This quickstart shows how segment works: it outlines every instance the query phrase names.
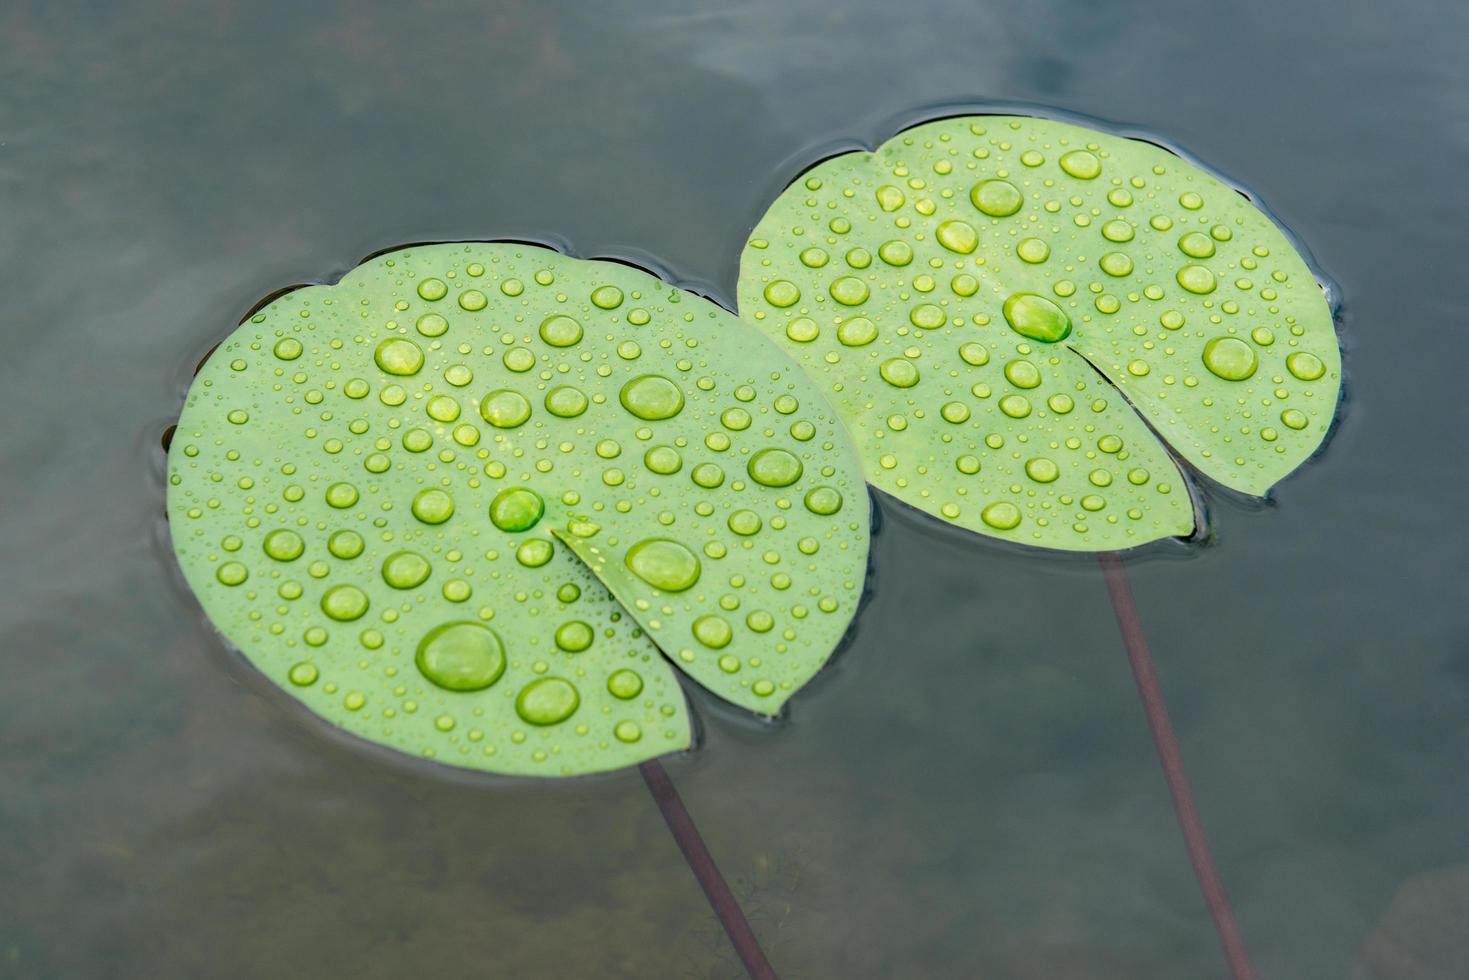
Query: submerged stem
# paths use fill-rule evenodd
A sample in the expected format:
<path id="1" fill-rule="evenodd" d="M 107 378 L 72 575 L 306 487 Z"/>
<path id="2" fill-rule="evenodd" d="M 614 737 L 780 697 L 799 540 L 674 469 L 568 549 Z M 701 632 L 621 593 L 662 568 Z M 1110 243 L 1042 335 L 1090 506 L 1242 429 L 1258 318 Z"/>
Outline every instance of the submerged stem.
<path id="1" fill-rule="evenodd" d="M 639 769 L 669 829 L 741 960 L 751 980 L 778 980 L 748 921 L 720 871 L 669 776 L 657 758 L 639 763 Z"/>
<path id="2" fill-rule="evenodd" d="M 1234 980 L 1254 980 L 1255 974 L 1248 957 L 1238 925 L 1213 859 L 1192 793 L 1179 746 L 1156 674 L 1122 558 L 1114 553 L 1102 553 L 1099 558 L 1139 693 L 1155 743 L 1192 864 Z"/>

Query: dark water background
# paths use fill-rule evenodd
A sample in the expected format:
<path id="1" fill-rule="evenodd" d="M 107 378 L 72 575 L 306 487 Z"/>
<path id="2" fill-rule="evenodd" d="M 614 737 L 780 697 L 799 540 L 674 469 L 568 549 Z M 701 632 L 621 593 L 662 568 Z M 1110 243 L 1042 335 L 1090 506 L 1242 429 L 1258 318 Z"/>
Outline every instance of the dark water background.
<path id="1" fill-rule="evenodd" d="M 409 241 L 559 235 L 579 254 L 648 255 L 729 302 L 746 233 L 785 180 L 838 144 L 875 143 L 945 103 L 1034 102 L 1145 128 L 1258 191 L 1342 288 L 1349 400 L 1334 442 L 1262 507 L 1211 494 L 1212 543 L 1151 553 L 1131 564 L 1139 603 L 1219 863 L 1263 977 L 1460 980 L 1469 973 L 1469 537 L 1465 533 L 1465 260 L 1469 162 L 1469 6 L 1441 3 L 1140 2 L 728 3 L 697 11 L 682 3 L 10 3 L 0 4 L 0 365 L 6 414 L 0 456 L 0 976 L 20 978 L 729 978 L 740 969 L 635 772 L 557 784 L 473 779 L 359 750 L 293 710 L 214 640 L 172 567 L 162 523 L 162 430 L 177 414 L 195 362 L 262 296 L 289 283 L 335 279 L 368 253 Z M 849 646 L 773 731 L 695 697 L 705 742 L 668 767 L 785 978 L 1213 978 L 1224 968 L 1189 867 L 1096 565 L 1019 553 L 955 534 L 882 500 L 870 600 Z"/>

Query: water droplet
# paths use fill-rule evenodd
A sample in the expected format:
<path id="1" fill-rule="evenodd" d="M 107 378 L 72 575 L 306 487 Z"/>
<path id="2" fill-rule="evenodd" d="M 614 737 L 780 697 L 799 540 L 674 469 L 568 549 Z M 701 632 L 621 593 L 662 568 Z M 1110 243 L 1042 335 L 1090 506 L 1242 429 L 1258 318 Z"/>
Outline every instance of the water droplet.
<path id="1" fill-rule="evenodd" d="M 1223 336 L 1214 338 L 1207 342 L 1204 348 L 1202 358 L 1204 364 L 1209 371 L 1219 378 L 1230 381 L 1242 381 L 1254 375 L 1258 365 L 1256 354 L 1249 344 L 1235 337 Z"/>
<path id="2" fill-rule="evenodd" d="M 1017 256 L 1029 264 L 1039 264 L 1047 261 L 1050 255 L 1050 247 L 1046 242 L 1038 238 L 1026 238 L 1018 243 L 1016 247 Z"/>
<path id="3" fill-rule="evenodd" d="M 786 308 L 795 304 L 800 298 L 800 290 L 795 284 L 787 280 L 775 280 L 768 284 L 764 290 L 765 299 L 773 306 L 780 308 Z"/>
<path id="4" fill-rule="evenodd" d="M 622 304 L 624 297 L 622 290 L 614 285 L 604 285 L 594 290 L 590 297 L 593 304 L 599 308 L 605 310 L 615 309 Z"/>
<path id="5" fill-rule="evenodd" d="M 626 554 L 625 563 L 630 570 L 645 582 L 657 589 L 669 592 L 680 592 L 692 587 L 700 578 L 701 566 L 696 555 L 681 543 L 666 538 L 650 538 L 639 542 L 631 547 Z"/>
<path id="6" fill-rule="evenodd" d="M 652 472 L 661 475 L 671 475 L 679 471 L 682 465 L 682 460 L 680 454 L 673 446 L 653 446 L 644 455 L 645 466 Z"/>
<path id="7" fill-rule="evenodd" d="M 726 620 L 719 616 L 710 614 L 696 619 L 692 626 L 692 632 L 695 638 L 704 646 L 715 649 L 721 649 L 729 644 L 733 636 L 732 628 Z"/>
<path id="8" fill-rule="evenodd" d="M 622 388 L 619 397 L 621 403 L 626 410 L 638 418 L 650 421 L 664 420 L 674 417 L 683 409 L 685 402 L 683 392 L 673 381 L 660 375 L 646 374 L 631 379 Z"/>
<path id="9" fill-rule="evenodd" d="M 820 333 L 818 325 L 811 318 L 801 317 L 790 322 L 787 326 L 785 331 L 788 338 L 799 343 L 808 343 L 816 339 Z"/>
<path id="10" fill-rule="evenodd" d="M 420 297 L 429 301 L 436 301 L 441 299 L 447 294 L 448 288 L 444 282 L 437 278 L 430 277 L 423 280 L 417 285 L 417 292 Z"/>
<path id="11" fill-rule="evenodd" d="M 403 590 L 414 588 L 423 583 L 429 577 L 431 570 L 430 564 L 423 556 L 411 551 L 399 551 L 390 555 L 384 560 L 381 572 L 383 580 L 392 588 Z"/>
<path id="12" fill-rule="evenodd" d="M 426 406 L 426 411 L 429 416 L 437 421 L 446 423 L 451 422 L 458 418 L 460 411 L 459 403 L 451 397 L 444 395 L 432 397 Z"/>
<path id="13" fill-rule="evenodd" d="M 536 525 L 545 512 L 542 497 L 526 487 L 513 487 L 500 491 L 490 504 L 489 515 L 492 522 L 498 529 L 511 533 L 519 533 L 530 529 Z"/>
<path id="14" fill-rule="evenodd" d="M 844 322 L 838 327 L 837 336 L 840 343 L 849 347 L 860 347 L 872 342 L 877 336 L 877 329 L 875 324 L 870 320 L 864 317 L 855 317 Z"/>
<path id="15" fill-rule="evenodd" d="M 995 178 L 979 182 L 971 189 L 970 198 L 973 205 L 984 214 L 994 217 L 1004 217 L 1012 215 L 1019 211 L 1023 203 L 1023 195 L 1015 185 L 1003 179 Z"/>
<path id="16" fill-rule="evenodd" d="M 910 322 L 921 329 L 937 329 L 943 326 L 946 321 L 945 312 L 939 307 L 932 304 L 920 304 L 912 309 L 909 316 Z"/>
<path id="17" fill-rule="evenodd" d="M 883 185 L 876 190 L 876 200 L 883 211 L 892 212 L 901 207 L 905 201 L 905 196 L 900 189 L 891 185 Z"/>
<path id="18" fill-rule="evenodd" d="M 830 516 L 840 511 L 843 501 L 840 491 L 828 486 L 815 487 L 807 493 L 804 499 L 806 508 L 815 515 Z"/>
<path id="19" fill-rule="evenodd" d="M 756 512 L 746 509 L 734 511 L 730 516 L 727 523 L 731 531 L 742 536 L 750 536 L 759 532 L 762 526 L 762 520 Z"/>
<path id="20" fill-rule="evenodd" d="M 764 486 L 776 488 L 789 486 L 799 479 L 803 471 L 803 466 L 800 460 L 786 450 L 770 447 L 753 454 L 746 468 L 752 480 Z"/>
<path id="21" fill-rule="evenodd" d="M 442 524 L 450 518 L 454 511 L 454 503 L 452 498 L 446 491 L 436 488 L 430 488 L 419 491 L 412 500 L 411 509 L 414 516 L 423 523 L 433 525 Z"/>
<path id="22" fill-rule="evenodd" d="M 343 482 L 330 485 L 325 494 L 325 500 L 332 507 L 338 509 L 346 509 L 354 505 L 359 500 L 359 493 L 353 485 Z"/>
<path id="23" fill-rule="evenodd" d="M 1209 236 L 1199 232 L 1190 232 L 1185 234 L 1179 239 L 1178 247 L 1187 256 L 1200 259 L 1211 257 L 1215 254 L 1216 248 L 1214 242 Z"/>
<path id="24" fill-rule="evenodd" d="M 351 585 L 339 585 L 331 588 L 323 595 L 320 604 L 322 611 L 329 617 L 338 621 L 351 621 L 359 618 L 366 613 L 369 605 L 368 597 L 361 589 Z"/>
<path id="25" fill-rule="evenodd" d="M 593 629 L 589 624 L 581 621 L 569 621 L 558 627 L 555 633 L 555 642 L 558 648 L 569 653 L 578 653 L 587 650 L 593 643 L 595 636 Z"/>
<path id="26" fill-rule="evenodd" d="M 614 736 L 620 741 L 626 743 L 634 743 L 640 740 L 642 736 L 642 731 L 639 725 L 631 720 L 624 720 L 617 723 L 614 727 Z"/>
<path id="27" fill-rule="evenodd" d="M 1000 399 L 999 406 L 1001 411 L 1009 417 L 1017 419 L 1024 418 L 1030 415 L 1032 408 L 1027 399 L 1017 394 L 1013 394 Z"/>
<path id="28" fill-rule="evenodd" d="M 576 345 L 583 338 L 583 329 L 580 323 L 572 317 L 558 314 L 546 318 L 539 327 L 539 334 L 542 340 L 553 347 L 564 348 Z"/>
<path id="29" fill-rule="evenodd" d="M 899 388 L 908 388 L 917 384 L 919 380 L 919 371 L 915 364 L 905 358 L 892 358 L 882 363 L 879 368 L 880 375 L 885 382 Z"/>
<path id="30" fill-rule="evenodd" d="M 970 254 L 976 249 L 978 242 L 978 233 L 972 225 L 960 220 L 950 220 L 940 223 L 935 232 L 935 237 L 942 246 L 950 251 L 960 254 Z"/>
<path id="31" fill-rule="evenodd" d="M 307 662 L 298 662 L 289 669 L 288 678 L 293 685 L 300 687 L 311 686 L 319 679 L 319 670 L 314 664 Z"/>
<path id="32" fill-rule="evenodd" d="M 1287 367 L 1291 374 L 1299 380 L 1312 381 L 1319 379 L 1325 374 L 1326 368 L 1321 359 L 1310 353 L 1301 351 L 1293 353 L 1287 357 Z"/>
<path id="33" fill-rule="evenodd" d="M 429 312 L 422 315 L 416 320 L 415 329 L 423 336 L 432 338 L 443 335 L 447 330 L 449 325 L 447 320 L 438 313 Z"/>
<path id="34" fill-rule="evenodd" d="M 1101 164 L 1099 159 L 1090 151 L 1078 149 L 1067 152 L 1060 157 L 1059 163 L 1064 172 L 1075 178 L 1083 180 L 1092 180 L 1101 174 Z"/>
<path id="35" fill-rule="evenodd" d="M 587 410 L 589 402 L 585 394 L 579 389 L 569 386 L 558 386 L 547 393 L 544 402 L 545 407 L 550 414 L 562 418 L 573 418 L 581 415 Z"/>
<path id="36" fill-rule="evenodd" d="M 295 532 L 285 529 L 278 529 L 267 534 L 263 542 L 263 551 L 274 560 L 285 562 L 293 561 L 301 556 L 304 551 L 304 542 L 300 535 Z"/>
<path id="37" fill-rule="evenodd" d="M 1111 252 L 1103 255 L 1099 261 L 1099 266 L 1103 272 L 1112 277 L 1122 277 L 1131 274 L 1134 267 L 1132 259 L 1124 252 Z"/>
<path id="38" fill-rule="evenodd" d="M 999 530 L 1011 530 L 1019 525 L 1021 518 L 1020 509 L 1010 502 L 1001 501 L 993 503 L 985 507 L 981 514 L 981 519 L 988 525 Z"/>
<path id="39" fill-rule="evenodd" d="M 542 566 L 549 562 L 554 552 L 554 548 L 549 540 L 538 538 L 532 538 L 524 542 L 517 548 L 516 559 L 523 566 L 533 568 Z"/>
<path id="40" fill-rule="evenodd" d="M 483 690 L 494 684 L 505 671 L 506 659 L 503 644 L 498 634 L 488 627 L 472 621 L 443 623 L 426 633 L 418 645 L 415 660 L 418 670 L 428 681 L 445 690 L 463 692 Z"/>
<path id="41" fill-rule="evenodd" d="M 1179 285 L 1189 292 L 1200 295 L 1212 293 L 1217 288 L 1217 282 L 1213 273 L 1204 266 L 1191 264 L 1183 267 L 1178 272 L 1176 278 Z"/>
<path id="42" fill-rule="evenodd" d="M 411 340 L 393 337 L 384 340 L 375 348 L 374 359 L 379 368 L 388 374 L 396 376 L 410 376 L 417 373 L 423 365 L 424 357 L 422 349 Z"/>
<path id="43" fill-rule="evenodd" d="M 516 711 L 520 718 L 530 724 L 541 726 L 553 725 L 566 720 L 574 714 L 580 703 L 578 691 L 572 683 L 562 678 L 544 677 L 530 682 L 519 693 L 515 702 Z"/>
<path id="44" fill-rule="evenodd" d="M 506 429 L 518 427 L 527 421 L 531 414 L 531 406 L 528 400 L 518 392 L 510 389 L 498 389 L 486 395 L 480 405 L 480 414 L 485 421 L 497 428 Z"/>
<path id="45" fill-rule="evenodd" d="M 470 312 L 476 312 L 485 308 L 488 304 L 488 300 L 484 293 L 476 289 L 469 289 L 460 294 L 457 301 L 459 306 L 463 309 Z"/>
<path id="46" fill-rule="evenodd" d="M 273 352 L 278 359 L 287 361 L 296 359 L 303 353 L 303 347 L 298 339 L 288 337 L 280 340 L 274 345 Z"/>
<path id="47" fill-rule="evenodd" d="M 691 472 L 691 479 L 697 485 L 706 489 L 713 489 L 719 487 L 724 482 L 724 471 L 716 464 L 708 462 L 697 465 Z"/>
<path id="48" fill-rule="evenodd" d="M 1015 293 L 1006 300 L 1002 309 L 1006 321 L 1015 332 L 1029 339 L 1046 343 L 1054 343 L 1063 340 L 1070 334 L 1072 326 L 1070 319 L 1061 308 L 1044 297 L 1029 293 Z"/>
<path id="49" fill-rule="evenodd" d="M 1284 425 L 1293 430 L 1300 430 L 1305 428 L 1308 424 L 1308 418 L 1305 413 L 1295 409 L 1287 409 L 1281 413 L 1281 420 Z"/>
<path id="50" fill-rule="evenodd" d="M 1058 479 L 1060 471 L 1058 466 L 1051 458 L 1037 457 L 1026 462 L 1025 471 L 1028 477 L 1037 483 L 1050 483 Z"/>
<path id="51" fill-rule="evenodd" d="M 345 560 L 350 560 L 360 556 L 365 548 L 365 542 L 362 536 L 353 530 L 339 530 L 331 535 L 328 541 L 328 551 L 335 557 Z"/>
<path id="52" fill-rule="evenodd" d="M 622 700 L 628 700 L 637 696 L 643 690 L 643 682 L 641 676 L 632 670 L 623 668 L 613 672 L 608 678 L 607 687 L 609 692 L 614 696 Z"/>
<path id="53" fill-rule="evenodd" d="M 903 267 L 911 263 L 913 256 L 913 249 L 908 243 L 899 239 L 894 239 L 883 243 L 878 250 L 879 256 L 886 264 L 896 267 Z"/>
<path id="54" fill-rule="evenodd" d="M 869 295 L 869 289 L 866 283 L 859 278 L 852 276 L 844 276 L 833 281 L 830 287 L 830 293 L 833 299 L 844 306 L 858 306 L 867 300 Z"/>
<path id="55" fill-rule="evenodd" d="M 241 584 L 249 578 L 248 569 L 241 562 L 231 561 L 220 565 L 215 575 L 218 581 L 227 586 L 236 586 Z"/>
<path id="56" fill-rule="evenodd" d="M 1021 359 L 1009 361 L 1005 366 L 1004 371 L 1006 379 L 1015 386 L 1024 389 L 1032 389 L 1039 386 L 1041 382 L 1041 374 L 1039 370 L 1032 362 Z"/>

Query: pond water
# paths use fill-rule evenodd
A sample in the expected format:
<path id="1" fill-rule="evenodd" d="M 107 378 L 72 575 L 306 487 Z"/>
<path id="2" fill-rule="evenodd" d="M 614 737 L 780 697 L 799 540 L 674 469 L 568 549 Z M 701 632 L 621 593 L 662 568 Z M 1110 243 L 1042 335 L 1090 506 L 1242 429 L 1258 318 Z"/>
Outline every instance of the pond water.
<path id="1" fill-rule="evenodd" d="M 554 241 L 579 254 L 650 258 L 730 305 L 745 234 L 788 179 L 835 148 L 879 142 L 913 120 L 965 108 L 1042 104 L 1155 132 L 1256 191 L 1341 287 L 1348 396 L 1336 438 L 1263 506 L 1208 492 L 1210 541 L 1151 550 L 1129 562 L 1137 598 L 1219 865 L 1262 977 L 1464 977 L 1469 946 L 1453 910 L 1469 903 L 1469 682 L 1463 371 L 1440 345 L 1466 328 L 1452 287 L 1465 238 L 1469 113 L 1464 4 L 1174 3 L 999 2 L 689 5 L 657 2 L 550 4 L 9 4 L 0 15 L 0 242 L 8 286 L 0 297 L 9 411 L 3 439 L 0 731 L 0 973 L 7 977 L 741 977 L 740 967 L 635 771 L 559 783 L 473 778 L 363 750 L 295 710 L 216 639 L 177 574 L 165 536 L 160 432 L 176 417 L 195 364 L 260 297 L 291 283 L 334 280 L 366 254 L 406 242 L 503 237 Z M 759 725 L 693 691 L 703 743 L 666 764 L 783 977 L 1223 977 L 1225 968 L 1188 862 L 1096 563 L 988 545 L 880 498 L 868 601 L 849 644 L 776 726 Z"/>

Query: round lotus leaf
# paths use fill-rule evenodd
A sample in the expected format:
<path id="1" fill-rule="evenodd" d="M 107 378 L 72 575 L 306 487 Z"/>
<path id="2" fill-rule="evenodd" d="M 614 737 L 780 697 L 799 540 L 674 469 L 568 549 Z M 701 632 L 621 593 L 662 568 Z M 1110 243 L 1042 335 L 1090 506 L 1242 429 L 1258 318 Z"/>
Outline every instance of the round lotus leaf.
<path id="1" fill-rule="evenodd" d="M 763 217 L 744 250 L 739 283 L 740 314 L 789 351 L 825 387 L 853 433 L 872 484 L 916 507 L 971 530 L 1022 543 L 1066 550 L 1109 550 L 1191 533 L 1195 522 L 1189 488 L 1165 444 L 1214 481 L 1259 496 L 1314 452 L 1330 430 L 1339 394 L 1340 359 L 1331 311 L 1309 267 L 1271 220 L 1236 190 L 1156 145 L 1043 119 L 992 116 L 947 119 L 904 131 L 873 152 L 853 152 L 824 161 L 787 189 Z"/>
<path id="2" fill-rule="evenodd" d="M 716 305 L 621 264 L 583 261 L 522 244 L 452 244 L 410 248 L 371 259 L 335 285 L 288 292 L 239 327 L 207 361 L 191 388 L 170 449 L 168 510 L 175 554 L 210 619 L 262 672 L 322 717 L 366 739 L 456 765 L 505 773 L 563 775 L 620 767 L 690 745 L 690 720 L 671 662 L 723 699 L 771 715 L 827 660 L 858 606 L 867 561 L 868 503 L 858 461 L 833 408 L 788 357 Z"/>

